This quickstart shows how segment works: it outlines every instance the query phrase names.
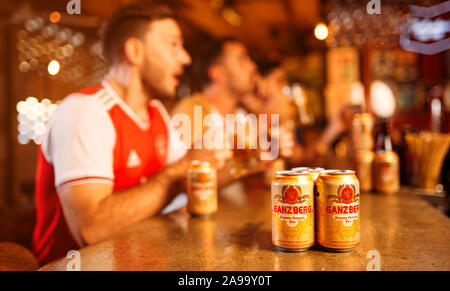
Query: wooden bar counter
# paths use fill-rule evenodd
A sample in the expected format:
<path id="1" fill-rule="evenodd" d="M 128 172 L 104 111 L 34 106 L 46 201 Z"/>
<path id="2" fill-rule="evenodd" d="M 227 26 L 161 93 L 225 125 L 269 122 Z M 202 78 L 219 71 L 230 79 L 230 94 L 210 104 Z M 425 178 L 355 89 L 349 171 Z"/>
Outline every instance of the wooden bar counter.
<path id="1" fill-rule="evenodd" d="M 223 270 L 232 271 L 251 270 L 255 271 L 276 270 L 367 270 L 367 266 L 373 267 L 372 249 L 380 253 L 380 270 L 450 270 L 450 219 L 426 201 L 405 188 L 399 193 L 392 195 L 368 194 L 363 193 L 361 200 L 361 245 L 349 253 L 332 253 L 323 251 L 317 248 L 301 253 L 284 253 L 276 251 L 271 242 L 271 211 L 270 190 L 264 187 L 261 179 L 254 177 L 242 182 L 236 183 L 224 189 L 220 196 L 218 213 L 210 218 L 191 218 L 184 208 L 170 214 L 151 219 L 135 226 L 104 242 L 81 249 L 81 270 Z M 41 268 L 43 270 L 65 270 L 70 260 L 66 258 Z"/>

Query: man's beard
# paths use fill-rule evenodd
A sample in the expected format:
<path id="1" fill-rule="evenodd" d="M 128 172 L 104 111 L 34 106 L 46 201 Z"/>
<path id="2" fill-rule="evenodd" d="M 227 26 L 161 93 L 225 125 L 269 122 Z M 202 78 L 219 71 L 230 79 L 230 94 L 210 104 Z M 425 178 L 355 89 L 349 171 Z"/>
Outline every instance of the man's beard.
<path id="1" fill-rule="evenodd" d="M 149 98 L 164 99 L 172 99 L 176 97 L 176 93 L 168 92 L 170 91 L 166 90 L 160 86 L 163 83 L 159 82 L 153 82 L 148 80 L 145 76 L 145 75 L 141 74 L 141 81 L 143 88 L 144 91 Z"/>
<path id="2" fill-rule="evenodd" d="M 245 87 L 236 86 L 232 85 L 230 89 L 231 89 L 232 94 L 236 96 L 240 99 L 241 97 L 246 95 L 248 94 L 255 93 L 256 91 L 256 85 L 249 85 L 249 86 L 245 88 Z"/>

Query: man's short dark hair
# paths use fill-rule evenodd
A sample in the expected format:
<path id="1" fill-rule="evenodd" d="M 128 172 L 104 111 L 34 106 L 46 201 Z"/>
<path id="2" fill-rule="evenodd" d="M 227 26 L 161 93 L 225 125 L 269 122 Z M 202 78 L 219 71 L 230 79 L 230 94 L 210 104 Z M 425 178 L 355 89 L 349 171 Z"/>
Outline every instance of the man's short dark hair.
<path id="1" fill-rule="evenodd" d="M 193 65 L 193 71 L 198 82 L 201 88 L 203 88 L 212 82 L 209 75 L 209 69 L 219 61 L 222 55 L 225 44 L 231 42 L 236 42 L 237 40 L 230 38 L 223 38 L 225 39 L 212 40 L 207 43 L 202 47 L 198 51 L 198 55 L 194 58 Z"/>
<path id="2" fill-rule="evenodd" d="M 281 66 L 281 63 L 278 61 L 262 60 L 264 61 L 257 62 L 258 64 L 259 73 L 264 77 L 268 75 L 274 71 L 277 68 Z"/>
<path id="3" fill-rule="evenodd" d="M 100 32 L 104 58 L 111 64 L 119 60 L 123 54 L 124 45 L 127 39 L 134 37 L 143 40 L 150 23 L 153 21 L 169 18 L 174 18 L 173 12 L 168 6 L 152 1 L 141 1 L 124 7 L 115 12 L 105 23 L 102 27 Z"/>

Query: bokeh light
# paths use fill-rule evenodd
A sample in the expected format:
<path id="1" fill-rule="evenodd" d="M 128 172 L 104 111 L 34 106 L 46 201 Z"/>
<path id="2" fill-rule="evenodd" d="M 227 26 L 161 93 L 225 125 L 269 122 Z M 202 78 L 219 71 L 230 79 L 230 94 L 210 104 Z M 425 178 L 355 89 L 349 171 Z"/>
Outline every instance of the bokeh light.
<path id="1" fill-rule="evenodd" d="M 43 99 L 40 103 L 36 97 L 28 97 L 25 101 L 21 101 L 17 103 L 16 107 L 18 114 L 17 118 L 18 122 L 18 128 L 17 126 L 18 133 L 17 140 L 19 144 L 25 145 L 32 141 L 36 144 L 40 144 L 46 128 L 47 123 L 58 106 L 52 103 L 49 99 Z"/>
<path id="2" fill-rule="evenodd" d="M 377 80 L 372 83 L 370 89 L 371 102 L 371 106 L 373 111 L 377 116 L 382 117 L 389 118 L 394 114 L 396 105 L 395 102 L 395 98 L 392 90 L 386 83 Z"/>
<path id="3" fill-rule="evenodd" d="M 52 60 L 48 65 L 48 73 L 53 76 L 58 74 L 60 70 L 60 63 L 56 60 Z"/>
<path id="4" fill-rule="evenodd" d="M 316 38 L 320 40 L 325 40 L 328 36 L 328 27 L 323 23 L 318 23 L 316 27 L 314 33 Z"/>
<path id="5" fill-rule="evenodd" d="M 58 23 L 61 19 L 61 14 L 57 11 L 55 11 L 51 13 L 49 18 L 50 20 L 50 22 L 54 23 Z"/>

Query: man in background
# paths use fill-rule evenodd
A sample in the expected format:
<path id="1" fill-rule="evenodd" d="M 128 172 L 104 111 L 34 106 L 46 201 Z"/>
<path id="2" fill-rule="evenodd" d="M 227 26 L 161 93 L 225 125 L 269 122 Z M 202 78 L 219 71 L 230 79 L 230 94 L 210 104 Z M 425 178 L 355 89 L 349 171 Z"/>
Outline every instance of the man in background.
<path id="1" fill-rule="evenodd" d="M 280 65 L 275 63 L 267 63 L 263 71 L 262 81 L 258 87 L 256 93 L 251 93 L 246 95 L 242 98 L 241 103 L 249 112 L 257 113 L 278 114 L 280 117 L 280 126 L 289 130 L 296 134 L 295 143 L 292 149 L 292 154 L 286 160 L 290 166 L 294 167 L 303 166 L 324 166 L 326 153 L 333 148 L 333 143 L 337 142 L 349 129 L 354 110 L 348 106 L 331 116 L 327 125 L 322 132 L 317 133 L 314 138 L 305 139 L 302 133 L 305 125 L 310 121 L 306 108 L 306 104 L 308 97 L 303 87 L 298 85 L 294 90 L 298 90 L 297 94 L 290 93 L 289 97 L 284 93 L 285 89 L 289 84 L 286 73 Z"/>
<path id="2" fill-rule="evenodd" d="M 194 61 L 193 68 L 196 79 L 201 87 L 201 91 L 180 101 L 171 112 L 172 117 L 178 114 L 186 114 L 191 121 L 195 121 L 195 108 L 201 108 L 202 118 L 212 113 L 221 117 L 223 125 L 227 115 L 236 115 L 240 113 L 244 117 L 249 113 L 243 106 L 242 102 L 248 94 L 257 94 L 264 99 L 269 99 L 274 90 L 272 84 L 266 83 L 260 76 L 256 65 L 250 57 L 246 48 L 242 43 L 233 39 L 224 39 L 222 40 L 214 40 L 202 47 Z M 277 136 L 272 135 L 272 139 L 277 139 L 279 148 L 277 157 L 287 157 L 292 154 L 293 134 L 281 127 Z M 203 125 L 202 132 L 194 132 L 195 124 L 192 122 L 190 144 L 185 146 L 192 148 L 197 140 L 202 139 L 203 135 L 211 128 Z M 222 173 L 219 173 L 219 183 L 223 185 L 234 179 L 228 173 L 230 169 L 223 169 Z M 268 110 L 259 112 L 249 112 L 257 114 L 261 113 L 272 114 Z"/>

